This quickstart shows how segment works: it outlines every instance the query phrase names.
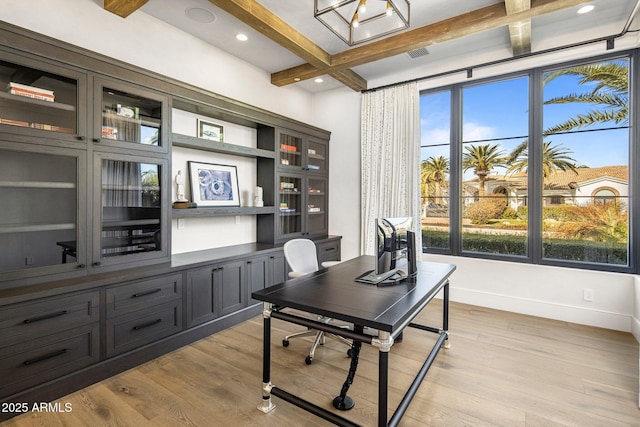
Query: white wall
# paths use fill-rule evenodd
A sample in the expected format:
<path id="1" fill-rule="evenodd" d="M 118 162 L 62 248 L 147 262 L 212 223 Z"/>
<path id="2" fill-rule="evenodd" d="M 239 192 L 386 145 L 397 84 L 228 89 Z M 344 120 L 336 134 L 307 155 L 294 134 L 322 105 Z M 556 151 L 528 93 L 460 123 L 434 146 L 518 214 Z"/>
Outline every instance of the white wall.
<path id="1" fill-rule="evenodd" d="M 341 250 L 343 259 L 349 259 L 360 255 L 360 173 L 361 169 L 360 160 L 360 106 L 361 94 L 347 88 L 343 88 L 315 95 L 313 103 L 314 119 L 314 125 L 331 131 L 330 152 L 329 233 L 342 236 Z"/>
<path id="2" fill-rule="evenodd" d="M 640 276 L 634 276 L 634 299 L 633 297 L 634 304 L 634 309 L 632 319 L 632 332 L 638 341 L 640 342 Z"/>

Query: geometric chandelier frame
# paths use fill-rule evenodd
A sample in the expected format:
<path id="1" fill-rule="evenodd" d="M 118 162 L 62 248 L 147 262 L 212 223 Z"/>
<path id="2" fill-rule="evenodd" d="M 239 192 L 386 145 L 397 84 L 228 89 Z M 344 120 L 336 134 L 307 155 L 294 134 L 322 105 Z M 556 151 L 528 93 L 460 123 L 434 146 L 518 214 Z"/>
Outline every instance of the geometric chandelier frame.
<path id="1" fill-rule="evenodd" d="M 410 24 L 410 0 L 314 0 L 314 16 L 349 46 L 353 46 L 397 32 L 407 29 Z"/>

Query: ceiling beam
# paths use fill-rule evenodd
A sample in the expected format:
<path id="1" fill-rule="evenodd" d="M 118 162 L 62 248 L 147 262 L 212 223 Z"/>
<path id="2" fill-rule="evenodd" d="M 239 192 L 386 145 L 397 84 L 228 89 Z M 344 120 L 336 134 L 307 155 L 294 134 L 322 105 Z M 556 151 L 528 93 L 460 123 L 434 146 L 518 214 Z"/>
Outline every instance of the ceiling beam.
<path id="1" fill-rule="evenodd" d="M 531 51 L 531 19 L 524 20 L 509 24 L 509 32 L 512 50 L 514 56 L 517 56 L 530 53 Z M 531 8 L 531 0 L 505 0 L 505 3 L 507 15 L 511 15 Z"/>
<path id="2" fill-rule="evenodd" d="M 327 74 L 353 89 L 359 91 L 367 88 L 366 80 L 346 67 L 335 70 L 330 69 L 331 61 L 331 55 L 266 8 L 254 0 L 208 0 L 213 4 L 225 11 L 303 59 L 315 70 L 326 69 L 327 71 L 316 75 L 315 77 Z M 293 77 L 286 84 L 295 83 L 300 80 Z"/>
<path id="3" fill-rule="evenodd" d="M 366 44 L 335 54 L 331 56 L 330 66 L 318 67 L 312 64 L 305 64 L 277 72 L 272 74 L 271 81 L 274 85 L 283 86 L 294 82 L 313 78 L 342 69 L 346 69 L 435 44 L 506 26 L 515 23 L 589 2 L 591 0 L 533 0 L 531 8 L 508 15 L 506 9 L 505 3 L 498 3 L 438 22 L 431 24 L 374 42 Z"/>
<path id="4" fill-rule="evenodd" d="M 125 18 L 146 4 L 149 0 L 104 0 L 104 9 L 121 17 Z"/>

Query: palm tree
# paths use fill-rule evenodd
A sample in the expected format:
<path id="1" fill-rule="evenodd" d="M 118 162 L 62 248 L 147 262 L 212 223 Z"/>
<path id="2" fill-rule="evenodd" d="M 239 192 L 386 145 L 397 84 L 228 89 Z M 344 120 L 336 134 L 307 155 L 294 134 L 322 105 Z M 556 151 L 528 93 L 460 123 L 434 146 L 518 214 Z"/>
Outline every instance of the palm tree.
<path id="1" fill-rule="evenodd" d="M 549 99 L 544 102 L 545 105 L 555 104 L 582 103 L 598 105 L 600 109 L 591 111 L 585 114 L 580 114 L 561 123 L 553 126 L 543 132 L 543 136 L 564 132 L 590 125 L 611 121 L 618 123 L 628 124 L 629 103 L 628 92 L 629 76 L 627 64 L 617 61 L 572 67 L 545 74 L 543 81 L 544 85 L 561 76 L 581 76 L 579 84 L 597 83 L 594 89 L 580 94 L 575 93 Z M 560 150 L 559 146 L 550 147 L 545 141 L 543 156 L 543 171 L 545 179 L 556 170 L 575 170 L 577 166 L 574 159 L 568 158 L 569 150 Z M 528 146 L 527 139 L 511 152 L 507 162 L 513 166 L 509 167 L 511 172 L 526 170 L 526 157 Z M 555 158 L 559 159 L 560 163 L 555 164 Z M 547 151 L 555 149 L 555 153 Z M 565 162 L 574 162 L 572 165 Z"/>
<path id="2" fill-rule="evenodd" d="M 434 157 L 432 156 L 421 162 L 421 182 L 425 184 L 427 190 L 432 184 L 434 188 L 433 195 L 434 193 L 434 200 L 436 204 L 441 204 L 442 190 L 442 184 L 446 181 L 446 176 L 449 172 L 449 160 L 443 156 Z M 428 196 L 430 194 L 424 194 L 424 196 Z"/>
<path id="3" fill-rule="evenodd" d="M 569 156 L 573 152 L 569 150 L 561 148 L 561 144 L 553 146 L 551 141 L 547 141 L 543 143 L 543 154 L 542 158 L 543 178 L 546 179 L 558 170 L 565 171 L 570 170 L 577 174 L 577 167 L 576 160 Z M 528 169 L 528 145 L 526 140 L 512 151 L 507 161 L 510 166 L 507 170 L 506 174 L 512 174 L 520 172 L 526 172 Z"/>
<path id="4" fill-rule="evenodd" d="M 564 132 L 598 123 L 609 122 L 628 124 L 629 104 L 629 97 L 628 92 L 629 78 L 628 65 L 619 61 L 611 61 L 600 63 L 573 67 L 546 74 L 542 80 L 545 85 L 556 78 L 567 75 L 580 76 L 579 84 L 596 83 L 595 89 L 580 94 L 575 93 L 549 99 L 543 103 L 548 104 L 584 103 L 597 105 L 600 107 L 585 114 L 580 114 L 546 130 L 543 134 L 548 135 L 560 132 Z"/>
<path id="5" fill-rule="evenodd" d="M 504 157 L 504 151 L 499 151 L 500 146 L 496 144 L 493 145 L 488 144 L 477 146 L 473 145 L 465 147 L 462 160 L 463 172 L 474 168 L 474 172 L 478 179 L 478 197 L 484 197 L 484 187 L 486 179 L 490 171 L 497 167 L 506 167 L 507 158 Z"/>

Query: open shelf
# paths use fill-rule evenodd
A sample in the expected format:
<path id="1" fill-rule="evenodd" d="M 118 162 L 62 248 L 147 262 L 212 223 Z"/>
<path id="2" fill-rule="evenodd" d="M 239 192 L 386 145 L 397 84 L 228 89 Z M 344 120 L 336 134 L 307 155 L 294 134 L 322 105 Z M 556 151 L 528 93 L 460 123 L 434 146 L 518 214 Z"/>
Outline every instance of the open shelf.
<path id="1" fill-rule="evenodd" d="M 247 157 L 254 158 L 275 158 L 275 153 L 272 151 L 261 149 L 236 145 L 224 142 L 215 141 L 193 137 L 185 135 L 173 133 L 172 136 L 172 144 L 175 146 L 200 150 Z"/>
<path id="2" fill-rule="evenodd" d="M 275 213 L 275 206 L 267 206 L 263 207 L 205 207 L 186 209 L 172 209 L 172 218 L 186 218 L 224 216 L 247 215 L 258 215 L 271 214 Z"/>

